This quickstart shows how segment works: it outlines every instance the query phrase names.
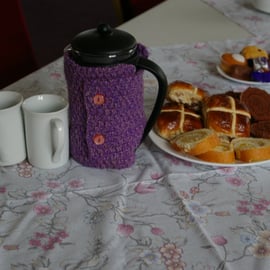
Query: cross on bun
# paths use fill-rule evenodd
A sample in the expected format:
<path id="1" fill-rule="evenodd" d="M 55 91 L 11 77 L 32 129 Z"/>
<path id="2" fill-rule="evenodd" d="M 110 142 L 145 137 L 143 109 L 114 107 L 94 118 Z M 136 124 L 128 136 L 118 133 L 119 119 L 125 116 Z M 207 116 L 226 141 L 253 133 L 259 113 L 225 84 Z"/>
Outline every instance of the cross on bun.
<path id="1" fill-rule="evenodd" d="M 216 94 L 211 96 L 210 96 L 205 100 L 204 105 L 203 111 L 205 123 L 205 127 L 215 130 L 219 134 L 227 135 L 232 138 L 237 137 L 250 137 L 250 121 L 251 115 L 243 104 L 238 100 L 232 97 L 225 94 Z"/>
<path id="2" fill-rule="evenodd" d="M 186 108 L 183 104 L 172 103 L 168 103 L 163 106 L 154 126 L 156 132 L 163 138 L 167 140 L 170 140 L 179 134 L 184 132 L 202 128 L 203 124 L 200 115 L 190 108 Z"/>

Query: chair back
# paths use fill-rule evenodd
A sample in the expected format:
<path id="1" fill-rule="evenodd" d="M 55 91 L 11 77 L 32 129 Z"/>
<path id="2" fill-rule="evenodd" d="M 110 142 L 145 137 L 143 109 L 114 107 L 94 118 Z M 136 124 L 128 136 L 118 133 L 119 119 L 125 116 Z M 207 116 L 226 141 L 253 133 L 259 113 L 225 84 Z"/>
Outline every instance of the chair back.
<path id="1" fill-rule="evenodd" d="M 129 20 L 138 15 L 139 15 L 144 12 L 158 4 L 159 4 L 165 0 L 114 0 L 112 1 L 117 2 L 118 7 L 120 7 L 122 20 L 125 21 Z"/>
<path id="2" fill-rule="evenodd" d="M 9 0 L 7 1 L 2 1 L 1 5 L 0 14 L 0 23 L 1 27 L 0 33 L 1 37 L 0 44 L 0 89 L 14 82 L 37 69 L 37 63 L 34 54 L 30 38 L 21 5 L 19 0 Z"/>

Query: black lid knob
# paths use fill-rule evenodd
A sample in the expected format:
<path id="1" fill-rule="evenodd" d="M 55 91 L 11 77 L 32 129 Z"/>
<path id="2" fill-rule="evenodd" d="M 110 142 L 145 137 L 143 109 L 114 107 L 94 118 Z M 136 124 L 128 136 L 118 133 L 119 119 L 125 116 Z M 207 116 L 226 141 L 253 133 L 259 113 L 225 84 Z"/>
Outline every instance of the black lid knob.
<path id="1" fill-rule="evenodd" d="M 98 31 L 100 35 L 104 36 L 112 34 L 112 29 L 110 25 L 108 24 L 101 24 L 97 27 L 97 31 Z"/>
<path id="2" fill-rule="evenodd" d="M 72 53 L 76 60 L 80 63 L 84 65 L 103 65 L 114 64 L 119 62 L 123 62 L 135 54 L 137 45 L 136 39 L 130 34 L 124 31 L 116 29 L 111 28 L 109 24 L 100 24 L 96 29 L 92 29 L 84 31 L 75 36 L 71 42 L 71 47 Z"/>

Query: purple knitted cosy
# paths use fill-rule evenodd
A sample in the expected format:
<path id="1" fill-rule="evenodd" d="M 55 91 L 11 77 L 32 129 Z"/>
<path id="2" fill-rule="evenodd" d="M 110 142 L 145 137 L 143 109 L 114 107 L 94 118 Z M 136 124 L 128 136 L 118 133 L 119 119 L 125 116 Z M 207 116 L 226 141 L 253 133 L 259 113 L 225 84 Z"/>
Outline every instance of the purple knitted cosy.
<path id="1" fill-rule="evenodd" d="M 144 113 L 143 86 L 143 70 L 137 70 L 135 66 L 130 64 L 119 64 L 112 66 L 89 67 L 78 65 L 70 56 L 67 51 L 64 55 L 64 70 L 67 83 L 69 100 L 70 135 L 70 153 L 72 157 L 81 164 L 85 166 L 101 168 L 112 168 L 119 169 L 129 167 L 135 162 L 135 151 L 140 143 L 146 123 L 146 118 Z M 144 56 L 148 56 L 146 49 L 142 46 L 138 46 L 138 53 Z"/>

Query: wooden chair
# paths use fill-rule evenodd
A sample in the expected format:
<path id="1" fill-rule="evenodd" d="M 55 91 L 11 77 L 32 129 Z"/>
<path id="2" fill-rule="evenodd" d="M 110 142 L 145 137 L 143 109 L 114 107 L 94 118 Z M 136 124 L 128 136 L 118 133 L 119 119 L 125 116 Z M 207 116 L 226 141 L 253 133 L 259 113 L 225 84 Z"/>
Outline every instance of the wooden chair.
<path id="1" fill-rule="evenodd" d="M 165 0 L 113 0 L 113 3 L 116 10 L 116 12 L 121 21 L 123 22 L 127 21 L 140 14 L 147 10 L 164 1 Z"/>
<path id="2" fill-rule="evenodd" d="M 121 2 L 121 0 L 112 0 L 113 5 L 115 12 L 116 15 L 118 19 L 118 24 L 120 24 L 124 22 L 123 17 L 123 10 Z"/>
<path id="3" fill-rule="evenodd" d="M 12 83 L 26 75 L 37 69 L 37 65 L 34 54 L 30 38 L 25 21 L 21 5 L 19 0 L 9 0 L 5 1 L 2 1 L 1 5 L 0 16 L 1 33 L 0 50 L 0 89 Z"/>

